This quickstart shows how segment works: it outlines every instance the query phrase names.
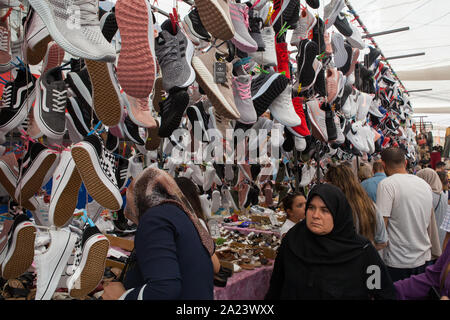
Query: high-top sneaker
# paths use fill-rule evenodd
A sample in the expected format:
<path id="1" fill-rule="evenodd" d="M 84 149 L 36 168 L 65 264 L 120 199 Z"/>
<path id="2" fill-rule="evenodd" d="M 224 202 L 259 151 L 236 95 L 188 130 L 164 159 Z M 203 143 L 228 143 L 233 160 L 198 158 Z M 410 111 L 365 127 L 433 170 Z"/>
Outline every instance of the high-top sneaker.
<path id="1" fill-rule="evenodd" d="M 114 47 L 104 38 L 100 29 L 100 24 L 98 18 L 98 0 L 90 1 L 76 0 L 69 2 L 59 0 L 55 1 L 45 0 L 29 0 L 30 4 L 39 15 L 45 24 L 50 35 L 64 50 L 77 57 L 108 62 L 115 62 L 116 56 Z M 73 14 L 71 6 L 75 6 L 80 9 L 79 21 L 75 22 L 71 14 Z"/>
<path id="2" fill-rule="evenodd" d="M 278 62 L 277 67 L 278 72 L 280 73 L 284 72 L 285 76 L 289 79 L 290 79 L 290 74 L 289 55 L 287 45 L 287 43 L 283 42 L 285 43 L 276 43 L 276 47 L 277 59 Z"/>
<path id="3" fill-rule="evenodd" d="M 75 247 L 76 256 L 74 265 L 70 269 L 70 273 L 74 273 L 67 279 L 67 287 L 70 296 L 74 298 L 81 298 L 86 296 L 98 286 L 103 277 L 107 255 L 109 247 L 109 240 L 99 230 L 96 226 L 92 226 L 86 225 L 83 231 L 82 237 Z"/>
<path id="4" fill-rule="evenodd" d="M 5 132 L 9 132 L 21 124 L 26 117 L 35 99 L 36 94 L 35 83 L 35 79 L 29 70 L 18 69 L 16 78 L 12 82 L 8 82 L 4 87 L 2 98 L 3 106 L 0 110 L 0 131 Z"/>
<path id="5" fill-rule="evenodd" d="M 122 204 L 122 198 L 119 191 L 115 175 L 115 158 L 104 146 L 102 139 L 95 133 L 84 138 L 84 140 L 72 146 L 71 152 L 79 173 L 85 185 L 87 190 L 94 200 L 106 208 L 115 211 L 119 210 Z"/>
<path id="6" fill-rule="evenodd" d="M 19 179 L 15 195 L 15 199 L 29 200 L 46 182 L 46 176 L 50 175 L 50 178 L 55 169 L 54 165 L 58 158 L 57 154 L 40 143 L 29 142 L 27 151 L 21 163 L 21 168 L 20 172 L 21 176 Z"/>
<path id="7" fill-rule="evenodd" d="M 48 137 L 56 140 L 63 137 L 66 129 L 65 122 L 65 114 L 67 95 L 66 85 L 60 68 L 56 67 L 43 74 L 38 81 L 36 104 L 34 107 L 34 118 L 41 132 Z"/>
<path id="8" fill-rule="evenodd" d="M 53 179 L 52 188 L 49 211 L 49 218 L 50 224 L 59 227 L 64 226 L 72 218 L 78 199 L 78 194 L 82 181 L 74 162 L 70 150 L 64 150 L 61 154 L 59 163 L 53 175 Z"/>
<path id="9" fill-rule="evenodd" d="M 26 214 L 19 214 L 14 219 L 14 221 L 8 233 L 8 239 L 6 256 L 5 254 L 2 262 L 0 260 L 2 277 L 7 280 L 16 278 L 26 272 L 33 262 L 34 254 L 34 245 L 36 228 L 35 227 Z"/>

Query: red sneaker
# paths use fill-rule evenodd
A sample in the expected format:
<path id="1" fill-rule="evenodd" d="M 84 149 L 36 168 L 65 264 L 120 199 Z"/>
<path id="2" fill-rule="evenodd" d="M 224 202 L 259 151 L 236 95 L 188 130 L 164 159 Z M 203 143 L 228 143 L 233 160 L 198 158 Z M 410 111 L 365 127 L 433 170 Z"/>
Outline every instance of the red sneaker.
<path id="1" fill-rule="evenodd" d="M 308 130 L 307 122 L 303 107 L 303 98 L 299 97 L 295 97 L 291 100 L 294 106 L 295 111 L 300 118 L 301 120 L 301 124 L 300 126 L 292 127 L 285 127 L 296 136 L 301 137 L 310 136 L 311 134 L 309 128 Z"/>
<path id="2" fill-rule="evenodd" d="M 276 43 L 277 63 L 278 61 L 277 70 L 280 73 L 285 72 L 285 76 L 289 79 L 290 79 L 289 57 L 289 55 L 287 47 L 287 43 Z"/>

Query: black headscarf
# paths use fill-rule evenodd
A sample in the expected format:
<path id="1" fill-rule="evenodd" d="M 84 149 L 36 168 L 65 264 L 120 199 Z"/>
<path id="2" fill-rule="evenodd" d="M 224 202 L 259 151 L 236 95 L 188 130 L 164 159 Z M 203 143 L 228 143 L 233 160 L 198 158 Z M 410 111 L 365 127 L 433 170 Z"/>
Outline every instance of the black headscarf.
<path id="1" fill-rule="evenodd" d="M 330 184 L 323 184 L 315 187 L 309 193 L 306 205 L 308 207 L 313 197 L 319 196 L 332 214 L 334 225 L 333 229 L 329 234 L 323 235 L 317 235 L 310 231 L 306 225 L 307 217 L 290 230 L 288 247 L 298 258 L 308 264 L 316 264 L 327 265 L 344 263 L 357 257 L 363 253 L 363 249 L 370 241 L 357 234 L 354 225 L 352 215 L 352 210 L 343 192 L 338 188 Z"/>

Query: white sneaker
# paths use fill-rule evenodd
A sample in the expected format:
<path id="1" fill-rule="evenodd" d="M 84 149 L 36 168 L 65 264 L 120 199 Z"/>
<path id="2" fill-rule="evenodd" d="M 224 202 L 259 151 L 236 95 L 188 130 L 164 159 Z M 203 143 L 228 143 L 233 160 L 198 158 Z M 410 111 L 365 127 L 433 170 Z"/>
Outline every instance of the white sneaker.
<path id="1" fill-rule="evenodd" d="M 49 209 L 50 205 L 49 203 L 45 203 L 43 194 L 42 196 L 37 196 L 30 198 L 30 200 L 34 198 L 37 204 L 36 207 L 35 205 L 36 210 L 32 212 L 33 217 L 36 225 L 45 226 L 49 226 L 51 225 L 49 219 Z"/>
<path id="2" fill-rule="evenodd" d="M 362 129 L 362 125 L 360 122 L 356 122 L 352 124 L 352 128 L 349 131 L 346 136 L 347 138 L 359 151 L 368 153 L 370 150 L 369 145 L 368 145 L 366 136 L 364 134 L 364 129 Z"/>
<path id="3" fill-rule="evenodd" d="M 50 245 L 45 252 L 36 252 L 34 259 L 36 267 L 37 280 L 36 286 L 37 288 L 35 300 L 51 300 L 53 294 L 56 289 L 60 279 L 75 246 L 75 245 L 78 236 L 65 227 L 64 229 L 54 230 L 49 230 Z"/>
<path id="4" fill-rule="evenodd" d="M 206 194 L 204 194 L 199 196 L 203 212 L 208 219 L 212 218 L 211 217 L 212 211 L 211 206 L 212 208 L 211 200 L 208 199 L 208 195 Z"/>
<path id="5" fill-rule="evenodd" d="M 45 24 L 53 40 L 57 42 L 59 46 L 69 53 L 75 56 L 92 60 L 98 60 L 106 62 L 116 62 L 116 57 L 115 48 L 104 38 L 100 26 L 100 22 L 98 18 L 98 0 L 87 1 L 85 0 L 75 0 L 71 1 L 59 0 L 29 0 L 30 4 L 39 15 Z M 82 13 L 77 16 L 77 11 Z"/>
<path id="6" fill-rule="evenodd" d="M 221 204 L 221 194 L 218 190 L 214 190 L 212 193 L 212 197 L 211 204 L 212 202 L 211 209 L 212 213 L 216 213 L 219 209 Z"/>
<path id="7" fill-rule="evenodd" d="M 293 127 L 301 125 L 301 120 L 295 111 L 292 101 L 292 86 L 288 85 L 284 90 L 272 103 L 269 107 L 269 109 L 273 117 L 279 121 L 282 124 L 288 127 Z"/>
<path id="8" fill-rule="evenodd" d="M 362 92 L 361 91 L 358 97 L 357 104 L 358 106 L 356 116 L 356 120 L 359 121 L 365 122 L 367 118 L 368 113 L 374 97 L 374 95 L 369 94 Z"/>
<path id="9" fill-rule="evenodd" d="M 361 34 L 357 27 L 350 23 L 350 26 L 352 30 L 352 34 L 350 37 L 346 37 L 347 40 L 352 47 L 355 48 L 362 50 L 366 49 L 365 48 L 365 44 L 361 36 Z"/>
<path id="10" fill-rule="evenodd" d="M 304 165 L 302 169 L 302 177 L 299 185 L 302 187 L 304 187 L 310 184 L 314 178 L 316 173 L 316 171 L 315 167 L 307 165 Z"/>
<path id="11" fill-rule="evenodd" d="M 70 150 L 64 150 L 61 154 L 59 163 L 53 174 L 53 179 L 50 203 L 48 215 L 50 224 L 58 227 L 62 227 L 71 220 L 78 201 L 78 192 L 81 186 L 82 182 L 74 161 L 71 154 Z"/>
<path id="12" fill-rule="evenodd" d="M 193 170 L 192 177 L 193 182 L 200 186 L 203 186 L 204 180 L 203 172 L 202 171 L 199 166 L 193 163 L 191 163 L 187 166 Z"/>
<path id="13" fill-rule="evenodd" d="M 277 66 L 277 59 L 275 47 L 275 33 L 272 26 L 262 28 L 261 34 L 265 47 L 265 51 L 251 52 L 247 54 L 254 59 L 258 64 L 266 66 Z"/>
<path id="14" fill-rule="evenodd" d="M 376 117 L 381 118 L 383 118 L 383 115 L 379 110 L 378 106 L 382 105 L 379 99 L 373 99 L 371 105 L 370 103 L 369 113 Z"/>
<path id="15" fill-rule="evenodd" d="M 137 155 L 133 155 L 129 160 L 129 172 L 131 176 L 135 180 L 144 169 L 143 167 L 143 163 Z"/>
<path id="16" fill-rule="evenodd" d="M 301 11 L 299 18 L 299 21 L 296 28 L 293 32 L 292 34 L 291 43 L 290 41 L 291 46 L 297 46 L 301 40 L 309 38 L 308 37 L 309 32 L 313 29 L 317 22 L 317 20 L 315 16 L 306 8 Z"/>
<path id="17" fill-rule="evenodd" d="M 305 150 L 307 146 L 307 144 L 305 138 L 303 137 L 294 136 L 295 147 L 297 151 L 301 152 Z"/>
<path id="18" fill-rule="evenodd" d="M 336 19 L 339 14 L 345 6 L 345 4 L 344 0 L 331 0 L 324 8 L 324 16 L 323 20 L 325 23 L 325 30 L 333 26 Z"/>

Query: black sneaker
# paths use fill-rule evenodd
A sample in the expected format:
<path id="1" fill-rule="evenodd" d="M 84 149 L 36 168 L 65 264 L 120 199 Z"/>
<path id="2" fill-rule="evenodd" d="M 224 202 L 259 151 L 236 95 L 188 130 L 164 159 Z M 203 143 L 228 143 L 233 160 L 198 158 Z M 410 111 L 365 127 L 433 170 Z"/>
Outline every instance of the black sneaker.
<path id="1" fill-rule="evenodd" d="M 70 66 L 71 72 L 78 72 L 82 70 L 85 66 L 85 62 L 83 58 L 76 59 L 72 58 L 70 60 Z"/>
<path id="2" fill-rule="evenodd" d="M 257 77 L 253 78 L 251 85 L 251 90 L 252 100 L 258 117 L 265 113 L 274 100 L 284 91 L 289 83 L 289 79 L 282 74 L 271 71 L 272 72 L 266 73 L 262 73 Z"/>
<path id="3" fill-rule="evenodd" d="M 89 194 L 102 206 L 110 210 L 116 211 L 119 210 L 123 203 L 121 195 L 117 185 L 115 162 L 115 158 L 104 146 L 102 139 L 95 133 L 86 137 L 80 142 L 73 145 L 71 151 L 77 168 Z"/>
<path id="4" fill-rule="evenodd" d="M 350 37 L 353 33 L 353 31 L 347 19 L 343 13 L 339 13 L 334 23 L 334 25 L 343 36 Z"/>
<path id="5" fill-rule="evenodd" d="M 345 75 L 349 70 L 350 69 L 353 56 L 353 50 L 351 46 L 349 44 L 345 43 L 344 42 L 344 47 L 347 53 L 347 60 L 345 64 L 340 68 L 337 69 L 339 70 Z"/>
<path id="6" fill-rule="evenodd" d="M 310 7 L 314 9 L 318 9 L 320 5 L 320 4 L 319 0 L 306 0 L 306 2 Z"/>
<path id="7" fill-rule="evenodd" d="M 205 111 L 203 105 L 204 104 L 200 101 L 198 102 L 192 106 L 190 106 L 186 109 L 186 113 L 193 127 L 193 129 L 196 125 L 196 122 L 198 126 L 199 125 L 202 132 L 202 141 L 205 142 L 209 141 L 209 136 L 207 131 L 208 129 L 209 116 Z"/>
<path id="8" fill-rule="evenodd" d="M 381 51 L 371 46 L 369 46 L 370 51 L 367 55 L 367 59 L 368 63 L 369 66 L 373 66 L 372 65 L 381 54 Z"/>
<path id="9" fill-rule="evenodd" d="M 28 149 L 23 159 L 21 159 L 21 171 L 16 190 L 15 199 L 28 200 L 48 181 L 44 181 L 47 175 L 51 176 L 56 167 L 54 165 L 57 158 L 57 154 L 40 143 L 34 143 L 30 141 L 28 147 Z"/>
<path id="10" fill-rule="evenodd" d="M 63 137 L 66 129 L 66 121 L 65 113 L 67 97 L 67 92 L 66 83 L 64 82 L 62 72 L 60 66 L 49 70 L 39 78 L 38 83 L 36 103 L 33 110 L 34 114 L 34 118 L 41 132 L 49 138 L 57 140 Z"/>
<path id="11" fill-rule="evenodd" d="M 284 130 L 285 135 L 285 139 L 282 146 L 283 150 L 287 152 L 291 152 L 293 150 L 295 142 L 294 143 L 294 138 L 291 132 L 285 127 Z"/>
<path id="12" fill-rule="evenodd" d="M 82 100 L 84 104 L 92 106 L 92 85 L 88 71 L 86 67 L 77 72 L 69 72 L 67 75 L 67 82 L 71 88 L 78 98 Z"/>
<path id="13" fill-rule="evenodd" d="M 92 113 L 94 118 L 92 126 L 95 126 L 99 121 L 92 109 L 90 105 L 86 104 L 83 100 L 78 97 L 69 97 L 67 100 L 67 114 L 66 112 L 67 128 L 72 142 L 78 142 L 82 140 L 90 131 L 91 125 Z M 103 128 L 103 124 L 99 129 L 101 130 Z"/>
<path id="14" fill-rule="evenodd" d="M 211 40 L 211 36 L 210 35 L 203 25 L 199 16 L 197 8 L 195 8 L 189 12 L 187 16 L 185 16 L 184 21 L 188 27 L 190 32 L 196 37 L 199 39 L 206 41 L 210 41 Z"/>
<path id="15" fill-rule="evenodd" d="M 297 56 L 297 63 L 298 67 L 297 74 L 297 78 L 302 88 L 306 88 L 311 86 L 314 81 L 316 77 L 316 72 L 314 69 L 313 65 L 317 55 L 319 54 L 319 47 L 316 43 L 306 39 L 300 41 L 299 46 L 299 50 Z"/>
<path id="16" fill-rule="evenodd" d="M 118 26 L 114 12 L 107 12 L 101 17 L 100 22 L 100 26 L 103 35 L 108 42 L 111 42 L 118 30 Z"/>
<path id="17" fill-rule="evenodd" d="M 136 125 L 129 117 L 130 116 L 126 116 L 125 119 L 124 123 L 122 125 L 123 130 L 126 138 L 127 138 L 134 143 L 138 145 L 145 145 L 145 141 L 141 138 L 139 131 L 139 126 Z"/>
<path id="18" fill-rule="evenodd" d="M 189 103 L 189 95 L 185 90 L 181 90 L 174 93 L 169 94 L 166 100 L 162 101 L 160 105 L 161 124 L 158 133 L 159 137 L 169 137 L 179 126 L 181 122 L 182 117 Z"/>
<path id="19" fill-rule="evenodd" d="M 4 87 L 2 98 L 3 106 L 0 110 L 0 130 L 4 132 L 8 132 L 19 126 L 27 116 L 30 109 L 35 100 L 36 92 L 35 79 L 28 69 L 28 72 L 22 69 L 18 69 L 16 79 L 12 82 L 8 82 Z"/>
<path id="20" fill-rule="evenodd" d="M 119 146 L 119 139 L 115 136 L 111 134 L 112 133 L 108 131 L 107 136 L 107 138 L 105 146 L 107 150 L 113 153 L 116 152 Z"/>
<path id="21" fill-rule="evenodd" d="M 122 191 L 125 187 L 129 177 L 129 173 L 128 166 L 129 168 L 129 163 L 128 159 L 127 159 L 120 157 L 118 159 L 118 163 L 116 169 L 116 179 L 118 186 L 119 190 Z"/>
<path id="22" fill-rule="evenodd" d="M 312 41 L 314 41 L 318 46 L 319 52 L 321 53 L 325 51 L 326 47 L 326 45 L 324 39 L 324 35 L 325 29 L 323 20 L 321 18 L 317 18 L 317 22 L 313 29 L 313 37 Z"/>
<path id="23" fill-rule="evenodd" d="M 295 29 L 295 25 L 297 24 L 299 18 L 300 12 L 300 1 L 294 0 L 284 0 L 282 1 L 274 2 L 274 10 L 277 10 L 277 5 L 281 6 L 280 11 L 277 16 L 273 22 L 273 27 L 276 34 L 278 34 L 282 27 L 285 22 L 286 26 L 290 26 Z"/>
<path id="24" fill-rule="evenodd" d="M 265 51 L 265 44 L 262 38 L 261 31 L 263 27 L 264 22 L 262 18 L 258 16 L 256 10 L 250 9 L 249 14 L 249 30 L 250 36 L 254 39 L 258 46 L 257 52 L 258 51 Z"/>

